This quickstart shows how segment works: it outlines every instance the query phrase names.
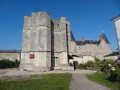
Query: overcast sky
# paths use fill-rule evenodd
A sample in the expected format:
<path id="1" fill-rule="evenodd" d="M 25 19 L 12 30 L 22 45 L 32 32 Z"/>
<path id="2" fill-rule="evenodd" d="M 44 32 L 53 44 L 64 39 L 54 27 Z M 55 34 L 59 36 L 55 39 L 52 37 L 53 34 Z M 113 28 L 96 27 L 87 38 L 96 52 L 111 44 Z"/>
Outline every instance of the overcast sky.
<path id="1" fill-rule="evenodd" d="M 68 21 L 70 21 L 71 29 L 73 33 L 76 40 L 81 40 L 84 36 L 86 40 L 87 39 L 99 40 L 99 35 L 101 35 L 103 31 L 111 44 L 111 48 L 114 52 L 117 48 L 118 47 L 116 38 L 115 29 L 113 22 L 110 20 L 120 14 L 120 0 L 0 0 L 0 49 L 3 50 L 11 50 L 15 49 L 17 50 L 21 49 L 22 45 L 22 33 L 24 21 L 24 16 L 30 16 L 32 12 L 36 12 L 43 11 L 47 12 L 50 14 L 52 19 L 60 19 L 61 16 L 65 16 Z"/>

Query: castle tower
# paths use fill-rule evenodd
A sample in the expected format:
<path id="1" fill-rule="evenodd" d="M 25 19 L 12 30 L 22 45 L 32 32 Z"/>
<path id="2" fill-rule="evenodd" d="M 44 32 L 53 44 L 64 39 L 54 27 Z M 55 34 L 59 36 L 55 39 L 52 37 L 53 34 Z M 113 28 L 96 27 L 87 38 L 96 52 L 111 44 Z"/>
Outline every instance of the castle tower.
<path id="1" fill-rule="evenodd" d="M 19 69 L 21 70 L 36 71 L 43 71 L 50 70 L 51 66 L 51 28 L 50 15 L 48 13 L 44 12 L 39 12 L 37 13 L 32 13 L 32 16 L 26 16 L 24 17 L 24 21 L 23 36 L 22 45 L 21 60 Z"/>
<path id="2" fill-rule="evenodd" d="M 120 15 L 111 20 L 114 22 L 115 26 L 116 33 L 118 45 L 119 51 L 119 55 L 120 53 Z"/>

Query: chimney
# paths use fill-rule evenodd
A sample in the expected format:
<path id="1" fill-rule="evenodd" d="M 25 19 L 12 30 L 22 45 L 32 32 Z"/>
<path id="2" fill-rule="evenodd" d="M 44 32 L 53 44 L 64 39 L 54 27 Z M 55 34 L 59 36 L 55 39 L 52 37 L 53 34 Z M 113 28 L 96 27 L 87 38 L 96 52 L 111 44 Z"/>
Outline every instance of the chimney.
<path id="1" fill-rule="evenodd" d="M 84 37 L 82 37 L 82 42 L 84 42 Z"/>
<path id="2" fill-rule="evenodd" d="M 103 41 L 103 38 L 101 34 L 100 37 L 100 42 Z"/>
<path id="3" fill-rule="evenodd" d="M 94 41 L 97 42 L 97 40 Z"/>

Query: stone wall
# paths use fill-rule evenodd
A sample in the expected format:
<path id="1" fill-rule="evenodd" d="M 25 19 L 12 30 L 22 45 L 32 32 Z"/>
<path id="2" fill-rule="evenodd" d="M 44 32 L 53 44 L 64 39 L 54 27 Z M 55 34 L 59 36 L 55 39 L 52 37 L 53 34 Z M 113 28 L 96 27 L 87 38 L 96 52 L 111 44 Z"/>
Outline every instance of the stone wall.
<path id="1" fill-rule="evenodd" d="M 106 56 L 105 59 L 107 59 L 118 60 L 118 56 Z"/>
<path id="2" fill-rule="evenodd" d="M 20 61 L 20 51 L 10 50 L 0 50 L 0 60 L 5 59 L 9 59 L 11 61 L 15 61 L 16 60 Z"/>
<path id="3" fill-rule="evenodd" d="M 89 61 L 93 61 L 94 62 L 95 61 L 95 57 L 89 56 L 84 56 L 80 57 L 72 57 L 74 58 L 69 60 L 69 64 L 73 65 L 73 61 L 77 61 L 78 63 L 79 64 L 83 63 L 81 64 L 88 62 Z"/>

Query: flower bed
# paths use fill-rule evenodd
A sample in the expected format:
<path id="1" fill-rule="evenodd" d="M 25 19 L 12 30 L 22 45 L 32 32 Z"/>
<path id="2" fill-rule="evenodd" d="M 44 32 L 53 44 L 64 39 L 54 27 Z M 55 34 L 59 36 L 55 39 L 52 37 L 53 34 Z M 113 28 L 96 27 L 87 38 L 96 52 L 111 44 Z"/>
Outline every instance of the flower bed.
<path id="1" fill-rule="evenodd" d="M 114 81 L 119 81 L 120 83 L 120 62 L 111 60 L 111 59 L 106 60 L 102 61 L 101 61 L 97 58 L 95 58 L 95 62 L 91 61 L 86 62 L 88 63 L 83 64 L 79 64 L 78 67 L 80 69 L 81 69 L 96 70 L 105 73 L 103 74 L 107 74 L 109 80 Z"/>

